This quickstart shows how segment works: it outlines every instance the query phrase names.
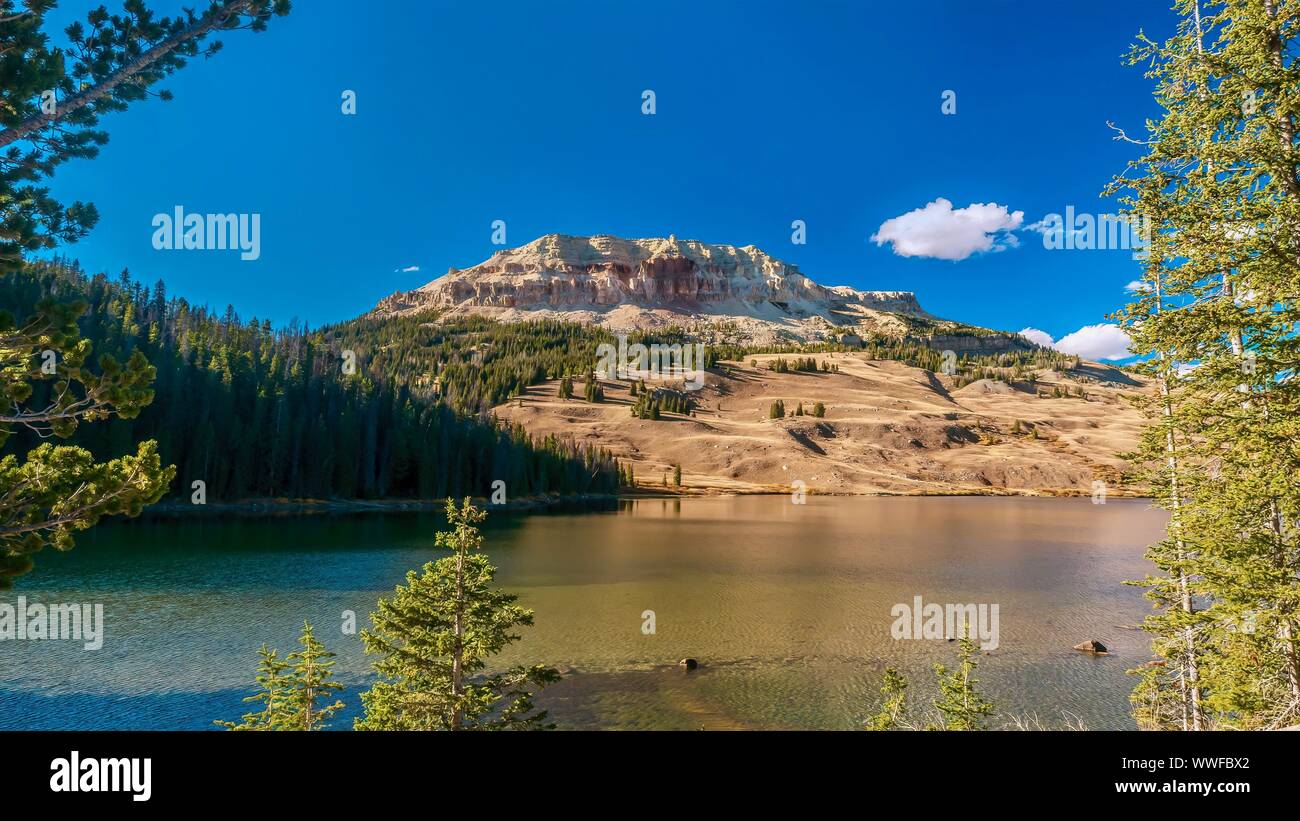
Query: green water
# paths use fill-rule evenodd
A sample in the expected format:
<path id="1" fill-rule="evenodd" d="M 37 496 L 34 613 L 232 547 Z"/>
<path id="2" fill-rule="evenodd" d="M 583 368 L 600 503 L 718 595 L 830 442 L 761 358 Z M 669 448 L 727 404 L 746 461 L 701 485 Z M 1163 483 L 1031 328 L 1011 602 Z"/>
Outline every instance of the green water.
<path id="1" fill-rule="evenodd" d="M 540 700 L 560 728 L 854 728 L 876 705 L 880 673 L 889 664 L 908 674 L 921 701 L 933 691 L 931 664 L 952 661 L 956 646 L 945 641 L 895 640 L 891 608 L 920 594 L 926 602 L 999 604 L 999 647 L 980 658 L 980 685 L 1004 715 L 1036 716 L 1050 726 L 1075 716 L 1091 729 L 1129 728 L 1126 669 L 1147 660 L 1147 639 L 1133 628 L 1148 610 L 1140 590 L 1120 584 L 1149 572 L 1141 550 L 1160 535 L 1164 517 L 1143 502 L 996 498 L 809 498 L 807 505 L 792 505 L 787 497 L 623 501 L 617 510 L 567 514 L 493 514 L 486 529 L 489 554 L 500 569 L 498 580 L 536 611 L 536 623 L 504 661 L 547 662 L 567 672 Z M 355 611 L 363 627 L 377 597 L 400 582 L 406 571 L 442 554 L 431 546 L 441 519 L 433 513 L 228 519 L 195 518 L 107 524 L 83 536 L 73 553 L 40 555 L 36 571 L 0 600 L 103 603 L 106 635 L 102 649 L 88 652 L 75 642 L 0 641 L 0 728 L 207 728 L 213 719 L 238 717 L 261 643 L 290 650 L 304 618 L 338 655 L 345 700 L 354 712 L 369 669 L 357 636 L 343 634 L 344 611 Z M 1113 655 L 1092 658 L 1070 648 L 1087 637 L 1103 640 Z M 688 674 L 673 663 L 688 655 L 702 665 Z M 655 633 L 642 631 L 646 610 L 654 611 Z"/>

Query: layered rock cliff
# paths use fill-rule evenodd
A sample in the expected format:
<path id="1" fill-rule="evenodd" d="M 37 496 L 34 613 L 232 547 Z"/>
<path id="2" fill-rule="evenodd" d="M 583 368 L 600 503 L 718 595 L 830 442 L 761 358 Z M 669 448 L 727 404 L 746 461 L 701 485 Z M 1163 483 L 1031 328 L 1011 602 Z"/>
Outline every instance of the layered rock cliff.
<path id="1" fill-rule="evenodd" d="M 413 291 L 396 293 L 380 302 L 375 311 L 380 315 L 441 308 L 446 315 L 481 314 L 509 321 L 546 317 L 598 323 L 617 330 L 678 326 L 699 330 L 726 328 L 726 336 L 762 344 L 780 339 L 817 340 L 846 333 L 903 335 L 923 326 L 943 323 L 923 311 L 912 292 L 860 291 L 846 286 L 824 287 L 805 276 L 794 266 L 751 246 L 739 247 L 670 238 L 626 239 L 605 235 L 582 237 L 550 234 L 517 248 L 498 251 L 487 260 L 465 270 L 450 269 L 447 274 Z"/>

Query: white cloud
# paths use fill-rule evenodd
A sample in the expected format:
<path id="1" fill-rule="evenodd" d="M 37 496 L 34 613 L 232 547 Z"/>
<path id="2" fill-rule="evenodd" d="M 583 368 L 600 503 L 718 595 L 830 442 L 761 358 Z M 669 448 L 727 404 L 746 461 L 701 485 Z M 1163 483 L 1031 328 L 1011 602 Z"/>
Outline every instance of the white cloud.
<path id="1" fill-rule="evenodd" d="M 412 265 L 403 268 L 395 269 L 393 273 L 401 273 L 418 272 L 421 270 L 419 265 Z"/>
<path id="2" fill-rule="evenodd" d="M 1043 347 L 1052 348 L 1054 345 L 1054 340 L 1050 335 L 1043 331 L 1032 328 L 1025 328 L 1018 334 Z"/>
<path id="3" fill-rule="evenodd" d="M 1141 281 L 1136 280 L 1130 282 L 1125 286 L 1125 290 L 1131 293 L 1146 292 L 1151 288 L 1148 284 Z"/>
<path id="4" fill-rule="evenodd" d="M 1086 326 L 1055 341 L 1047 332 L 1032 328 L 1021 330 L 1020 335 L 1037 344 L 1069 354 L 1092 360 L 1118 360 L 1131 357 L 1130 339 L 1123 329 L 1114 324 L 1104 323 Z"/>
<path id="5" fill-rule="evenodd" d="M 1024 211 L 1009 212 L 1007 207 L 994 203 L 972 204 L 964 208 L 954 209 L 950 200 L 939 198 L 925 206 L 884 222 L 870 240 L 879 246 L 889 242 L 897 255 L 907 257 L 922 257 L 959 261 L 978 253 L 1003 250 L 1018 245 L 1016 238 L 1008 232 L 1018 229 L 1023 224 Z"/>
<path id="6" fill-rule="evenodd" d="M 1056 348 L 1064 353 L 1075 354 L 1087 359 L 1102 360 L 1117 360 L 1127 358 L 1133 355 L 1130 350 L 1131 341 L 1125 331 L 1115 324 L 1104 323 L 1084 327 L 1056 341 Z"/>

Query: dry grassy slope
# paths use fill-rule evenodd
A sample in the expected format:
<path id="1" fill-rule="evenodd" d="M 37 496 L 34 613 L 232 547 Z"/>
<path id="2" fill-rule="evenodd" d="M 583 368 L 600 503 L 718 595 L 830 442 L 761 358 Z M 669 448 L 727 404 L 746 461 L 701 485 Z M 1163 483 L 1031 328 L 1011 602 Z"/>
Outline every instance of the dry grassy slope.
<path id="1" fill-rule="evenodd" d="M 604 382 L 605 404 L 558 399 L 555 381 L 532 387 L 525 397 L 495 409 L 501 419 L 520 422 L 534 435 L 556 434 L 602 445 L 634 465 L 639 483 L 660 488 L 664 473 L 676 463 L 682 465 L 684 490 L 696 492 L 787 492 L 794 480 L 802 480 L 810 492 L 837 494 L 1015 493 L 1090 494 L 1093 480 L 1113 478 L 1124 466 L 1116 454 L 1135 447 L 1142 417 L 1120 395 L 1143 390 L 1142 386 L 1077 381 L 1077 376 L 1040 371 L 1038 392 L 1050 391 L 1052 385 L 1086 388 L 1089 398 L 1050 398 L 995 382 L 979 382 L 952 391 L 953 380 L 893 361 L 868 361 L 864 354 L 815 354 L 839 365 L 840 373 L 771 373 L 763 364 L 774 355 L 760 355 L 729 367 L 730 373 L 709 373 L 705 387 L 695 393 L 698 406 L 694 417 L 667 415 L 657 423 L 632 418 L 626 382 Z M 826 417 L 767 418 L 770 404 L 782 398 L 789 412 L 802 400 L 807 413 L 817 400 L 826 404 Z M 1114 369 L 1086 364 L 1083 375 L 1125 378 Z M 1024 433 L 1012 433 L 1018 419 Z"/>

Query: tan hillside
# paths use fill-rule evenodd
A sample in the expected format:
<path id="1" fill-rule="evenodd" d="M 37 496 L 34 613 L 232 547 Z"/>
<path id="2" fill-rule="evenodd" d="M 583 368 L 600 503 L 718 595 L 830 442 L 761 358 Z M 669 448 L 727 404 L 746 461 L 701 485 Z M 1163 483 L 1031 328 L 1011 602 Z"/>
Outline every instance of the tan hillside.
<path id="1" fill-rule="evenodd" d="M 661 489 L 664 474 L 680 463 L 685 492 L 788 492 L 796 479 L 804 482 L 809 493 L 868 494 L 1014 493 L 1088 494 L 1095 479 L 1108 482 L 1108 493 L 1118 495 L 1114 481 L 1125 466 L 1115 455 L 1135 447 L 1142 417 L 1120 396 L 1145 390 L 1144 386 L 1116 369 L 1087 362 L 1069 375 L 1040 370 L 1036 387 L 981 380 L 956 390 L 952 379 L 894 361 L 868 361 L 864 353 L 825 353 L 812 356 L 838 365 L 839 373 L 772 373 L 764 363 L 784 355 L 759 355 L 708 374 L 704 388 L 693 394 L 697 406 L 693 417 L 667 413 L 659 422 L 632 417 L 628 382 L 602 381 L 606 402 L 592 405 L 579 399 L 559 400 L 556 381 L 534 386 L 520 399 L 494 409 L 500 419 L 521 422 L 534 437 L 552 434 L 601 445 L 634 465 L 639 485 Z M 807 414 L 818 400 L 826 405 L 826 417 L 796 416 L 768 420 L 769 406 L 780 398 L 790 413 L 801 401 Z M 1052 387 L 1086 390 L 1087 398 L 1051 398 Z"/>

